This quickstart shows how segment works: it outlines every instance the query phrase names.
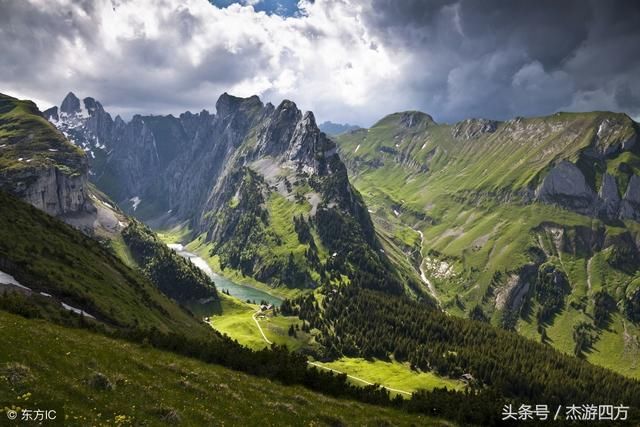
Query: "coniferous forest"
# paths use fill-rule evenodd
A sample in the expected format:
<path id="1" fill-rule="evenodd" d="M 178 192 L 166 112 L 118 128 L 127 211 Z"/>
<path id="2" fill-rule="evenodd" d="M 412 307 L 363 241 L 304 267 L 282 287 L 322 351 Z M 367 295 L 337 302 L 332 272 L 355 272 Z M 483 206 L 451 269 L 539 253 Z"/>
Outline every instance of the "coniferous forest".
<path id="1" fill-rule="evenodd" d="M 284 302 L 282 313 L 296 315 L 321 331 L 321 340 L 327 350 L 324 356 L 329 359 L 346 356 L 408 361 L 415 370 L 432 371 L 440 375 L 458 378 L 470 373 L 472 389 L 480 394 L 493 393 L 511 399 L 555 405 L 567 405 L 577 402 L 606 402 L 612 404 L 623 401 L 636 408 L 640 403 L 640 383 L 561 353 L 547 345 L 537 343 L 509 331 L 500 330 L 485 323 L 457 318 L 433 309 L 425 309 L 424 305 L 407 298 L 391 298 L 379 292 L 355 287 L 327 289 L 322 304 L 309 297 Z"/>

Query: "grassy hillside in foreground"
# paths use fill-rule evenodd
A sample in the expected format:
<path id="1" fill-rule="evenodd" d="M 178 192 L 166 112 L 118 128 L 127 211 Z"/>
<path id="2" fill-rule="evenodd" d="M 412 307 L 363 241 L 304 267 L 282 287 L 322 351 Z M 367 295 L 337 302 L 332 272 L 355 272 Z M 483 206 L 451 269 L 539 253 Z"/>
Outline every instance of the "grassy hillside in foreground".
<path id="1" fill-rule="evenodd" d="M 338 138 L 342 157 L 350 170 L 351 180 L 365 198 L 379 233 L 388 236 L 387 243 L 422 267 L 444 309 L 451 314 L 465 317 L 474 316 L 519 332 L 537 341 L 543 341 L 568 354 L 578 354 L 590 361 L 632 377 L 640 378 L 640 370 L 634 361 L 640 354 L 640 329 L 630 310 L 640 294 L 639 257 L 630 242 L 639 241 L 640 224 L 630 220 L 609 221 L 590 217 L 551 205 L 523 202 L 523 193 L 537 186 L 554 162 L 562 159 L 577 163 L 593 191 L 598 192 L 604 171 L 615 177 L 621 198 L 632 174 L 638 174 L 638 146 L 620 152 L 619 145 L 637 133 L 637 125 L 624 115 L 596 112 L 512 120 L 504 123 L 471 120 L 452 125 L 439 125 L 420 113 L 399 113 L 387 117 L 369 129 L 342 135 Z M 569 285 L 555 306 L 544 302 L 551 300 L 536 285 L 536 273 L 526 278 L 525 268 L 537 269 L 542 264 L 552 266 Z M 586 339 L 574 339 L 574 333 L 583 324 L 587 324 L 588 334 L 575 335 Z M 586 162 L 595 153 L 610 152 L 594 163 Z M 424 260 L 420 260 L 415 249 L 421 247 Z M 418 230 L 424 233 L 422 246 Z"/>
<path id="2" fill-rule="evenodd" d="M 202 337 L 212 335 L 203 324 L 164 295 L 144 277 L 142 273 L 127 266 L 111 251 L 96 241 L 60 221 L 5 193 L 0 192 L 0 260 L 1 270 L 14 276 L 20 283 L 36 292 L 44 292 L 74 307 L 80 308 L 110 326 L 146 328 L 154 327 L 163 332 L 172 331 Z"/>
<path id="3" fill-rule="evenodd" d="M 107 425 L 232 425 L 451 425 L 424 417 L 354 402 L 326 397 L 297 386 L 286 387 L 266 380 L 157 350 L 96 335 L 82 330 L 68 329 L 37 320 L 29 320 L 0 311 L 3 349 L 0 353 L 0 402 L 25 408 L 44 408 L 55 402 L 64 404 L 69 426 Z"/>

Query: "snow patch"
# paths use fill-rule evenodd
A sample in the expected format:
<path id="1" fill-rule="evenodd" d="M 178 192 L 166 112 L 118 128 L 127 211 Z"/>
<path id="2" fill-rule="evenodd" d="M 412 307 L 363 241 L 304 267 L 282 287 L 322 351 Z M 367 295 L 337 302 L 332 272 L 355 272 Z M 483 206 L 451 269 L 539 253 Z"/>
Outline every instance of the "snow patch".
<path id="1" fill-rule="evenodd" d="M 40 295 L 47 297 L 52 297 L 52 295 L 44 292 L 40 292 Z"/>
<path id="2" fill-rule="evenodd" d="M 63 308 L 74 313 L 94 319 L 96 318 L 83 310 L 77 308 L 64 303 L 65 302 L 60 302 L 63 307 Z"/>
<path id="3" fill-rule="evenodd" d="M 361 144 L 358 144 L 354 151 L 354 153 L 357 153 L 358 149 L 359 151 L 360 145 Z"/>
<path id="4" fill-rule="evenodd" d="M 8 274 L 1 271 L 0 272 L 0 284 L 5 284 L 12 285 L 25 290 L 31 291 L 31 289 L 21 284 L 12 276 Z"/>
<path id="5" fill-rule="evenodd" d="M 398 212 L 398 211 L 394 209 L 393 212 L 396 217 L 399 217 L 400 216 L 400 212 Z"/>

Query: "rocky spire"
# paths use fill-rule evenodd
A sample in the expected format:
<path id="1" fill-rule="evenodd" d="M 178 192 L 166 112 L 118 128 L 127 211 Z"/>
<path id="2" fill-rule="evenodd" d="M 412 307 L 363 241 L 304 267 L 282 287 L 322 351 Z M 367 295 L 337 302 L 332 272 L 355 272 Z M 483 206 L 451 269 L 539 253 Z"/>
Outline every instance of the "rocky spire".
<path id="1" fill-rule="evenodd" d="M 68 114 L 74 113 L 80 111 L 80 102 L 79 98 L 77 98 L 73 92 L 69 92 L 64 99 L 62 103 L 60 108 L 60 112 Z"/>

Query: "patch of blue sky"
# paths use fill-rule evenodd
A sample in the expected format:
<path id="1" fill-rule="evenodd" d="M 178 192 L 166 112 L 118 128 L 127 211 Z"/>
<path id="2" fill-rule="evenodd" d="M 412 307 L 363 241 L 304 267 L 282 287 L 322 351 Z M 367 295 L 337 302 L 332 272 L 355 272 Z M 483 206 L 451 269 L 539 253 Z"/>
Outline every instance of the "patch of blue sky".
<path id="1" fill-rule="evenodd" d="M 250 5 L 258 12 L 262 11 L 268 14 L 274 14 L 285 17 L 299 16 L 302 12 L 298 5 L 299 0 L 209 0 L 214 6 L 221 8 L 225 8 L 233 4 L 240 4 L 246 6 Z"/>

